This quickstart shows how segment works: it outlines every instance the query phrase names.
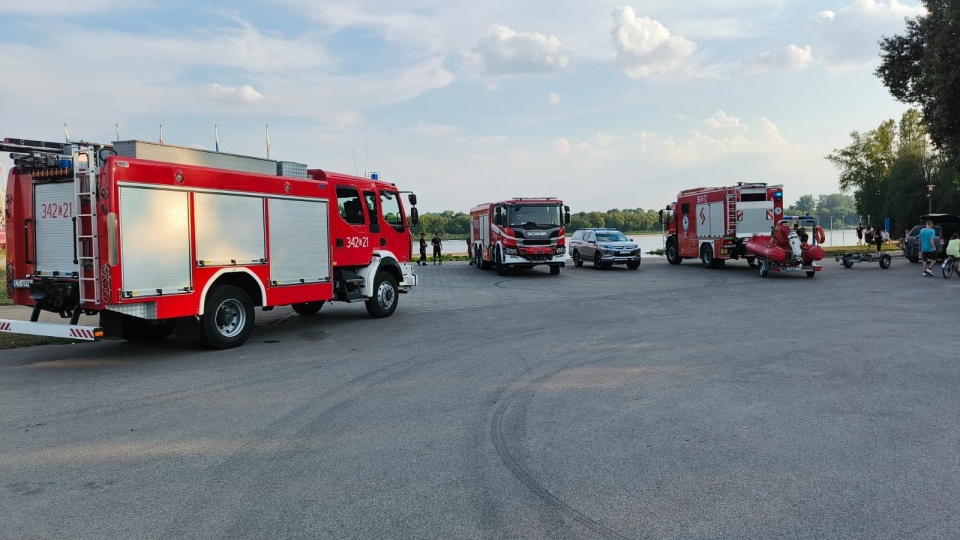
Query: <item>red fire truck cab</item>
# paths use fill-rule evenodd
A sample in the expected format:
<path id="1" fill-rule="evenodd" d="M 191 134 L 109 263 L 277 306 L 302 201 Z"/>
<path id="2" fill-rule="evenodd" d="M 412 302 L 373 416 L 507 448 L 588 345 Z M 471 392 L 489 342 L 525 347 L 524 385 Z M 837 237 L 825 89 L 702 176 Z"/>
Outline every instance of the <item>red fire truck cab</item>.
<path id="1" fill-rule="evenodd" d="M 0 331 L 86 340 L 112 336 L 134 341 L 155 341 L 175 333 L 178 339 L 198 340 L 210 348 L 224 349 L 242 345 L 253 331 L 255 305 L 267 310 L 289 304 L 299 314 L 316 314 L 326 301 L 364 302 L 371 317 L 387 317 L 397 309 L 398 294 L 410 291 L 418 282 L 409 262 L 412 254 L 410 226 L 417 222 L 417 209 L 411 207 L 409 224 L 399 188 L 388 182 L 327 172 L 300 164 L 137 141 L 119 141 L 111 144 L 63 143 L 4 139 L 0 151 L 10 152 L 16 165 L 9 172 L 5 213 L 12 232 L 7 240 L 7 295 L 17 304 L 33 308 L 29 321 L 0 320 Z M 38 323 L 41 311 L 55 312 L 70 320 L 69 324 Z M 100 315 L 100 327 L 78 325 L 80 314 Z M 410 205 L 416 205 L 416 196 L 409 194 Z"/>
<path id="2" fill-rule="evenodd" d="M 470 243 L 472 263 L 479 269 L 496 268 L 501 275 L 505 275 L 513 268 L 528 269 L 538 265 L 549 265 L 551 275 L 558 275 L 565 264 L 566 253 L 565 226 L 570 220 L 569 207 L 563 205 L 562 201 L 551 197 L 535 198 L 518 198 L 492 203 L 485 203 L 471 209 Z"/>
<path id="3" fill-rule="evenodd" d="M 679 193 L 676 201 L 659 212 L 659 218 L 666 230 L 665 248 L 667 261 L 673 265 L 679 264 L 685 259 L 699 259 L 706 268 L 715 268 L 723 265 L 726 260 L 744 258 L 752 265 L 755 257 L 747 252 L 744 246 L 746 241 L 754 234 L 770 234 L 774 224 L 780 221 L 783 214 L 783 190 L 781 185 L 770 186 L 765 183 L 740 183 L 733 186 L 689 189 Z"/>

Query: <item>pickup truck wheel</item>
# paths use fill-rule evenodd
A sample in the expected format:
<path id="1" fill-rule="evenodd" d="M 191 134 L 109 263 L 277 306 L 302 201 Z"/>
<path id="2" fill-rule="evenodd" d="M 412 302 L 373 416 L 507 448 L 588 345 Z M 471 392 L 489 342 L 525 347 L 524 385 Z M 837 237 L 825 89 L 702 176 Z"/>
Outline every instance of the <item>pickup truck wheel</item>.
<path id="1" fill-rule="evenodd" d="M 205 310 L 201 322 L 201 342 L 206 346 L 213 349 L 228 349 L 237 347 L 243 344 L 251 335 L 254 327 L 254 306 L 248 294 L 238 287 L 230 285 L 216 286 L 208 295 L 205 304 Z"/>
<path id="2" fill-rule="evenodd" d="M 382 270 L 377 273 L 374 286 L 374 295 L 365 301 L 366 308 L 371 317 L 376 318 L 384 318 L 392 315 L 396 309 L 398 302 L 398 289 L 397 282 L 393 275 Z"/>
<path id="3" fill-rule="evenodd" d="M 640 266 L 640 262 L 638 261 L 634 261 L 632 262 L 627 262 L 626 265 L 628 269 L 635 270 L 639 268 Z"/>
<path id="4" fill-rule="evenodd" d="M 313 315 L 319 312 L 323 306 L 324 302 L 308 302 L 306 303 L 298 303 L 291 306 L 296 313 L 303 316 Z"/>
<path id="5" fill-rule="evenodd" d="M 601 259 L 601 255 L 599 251 L 597 252 L 596 252 L 594 256 L 593 265 L 595 269 L 602 269 L 604 266 Z"/>
<path id="6" fill-rule="evenodd" d="M 583 260 L 579 252 L 579 250 L 574 250 L 572 256 L 573 262 L 576 267 L 582 267 L 583 265 Z"/>

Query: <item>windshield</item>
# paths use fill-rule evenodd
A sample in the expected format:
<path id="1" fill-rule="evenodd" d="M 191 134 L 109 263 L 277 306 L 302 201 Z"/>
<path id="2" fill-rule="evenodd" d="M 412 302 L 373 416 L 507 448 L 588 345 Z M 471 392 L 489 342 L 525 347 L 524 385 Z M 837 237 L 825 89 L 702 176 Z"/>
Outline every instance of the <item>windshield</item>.
<path id="1" fill-rule="evenodd" d="M 620 232 L 605 232 L 601 233 L 599 231 L 596 235 L 598 242 L 624 242 L 628 240 L 624 234 Z"/>
<path id="2" fill-rule="evenodd" d="M 509 226 L 545 226 L 552 227 L 559 226 L 561 222 L 561 214 L 559 205 L 514 205 L 508 207 L 507 222 Z"/>

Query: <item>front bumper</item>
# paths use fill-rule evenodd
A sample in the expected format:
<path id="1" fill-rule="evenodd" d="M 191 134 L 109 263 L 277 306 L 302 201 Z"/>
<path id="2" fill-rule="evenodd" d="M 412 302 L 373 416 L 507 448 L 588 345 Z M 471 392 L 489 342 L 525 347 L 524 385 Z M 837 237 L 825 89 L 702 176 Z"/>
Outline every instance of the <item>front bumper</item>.
<path id="1" fill-rule="evenodd" d="M 403 293 L 408 292 L 418 284 L 418 276 L 411 265 L 404 263 L 400 265 L 403 281 L 398 284 L 399 291 Z"/>

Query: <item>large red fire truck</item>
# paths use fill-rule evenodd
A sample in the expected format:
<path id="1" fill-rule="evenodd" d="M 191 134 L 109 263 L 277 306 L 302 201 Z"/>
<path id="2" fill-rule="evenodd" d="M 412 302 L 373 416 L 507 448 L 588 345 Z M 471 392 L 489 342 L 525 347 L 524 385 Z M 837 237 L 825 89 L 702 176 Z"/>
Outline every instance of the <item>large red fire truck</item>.
<path id="1" fill-rule="evenodd" d="M 302 164 L 138 141 L 119 141 L 111 144 L 67 143 L 4 139 L 0 151 L 10 152 L 15 164 L 9 173 L 5 212 L 8 226 L 7 295 L 18 305 L 33 307 L 29 321 L 0 320 L 0 331 L 86 340 L 115 337 L 133 341 L 159 341 L 174 333 L 177 339 L 196 340 L 211 348 L 224 349 L 242 345 L 253 331 L 255 305 L 267 310 L 290 304 L 298 314 L 316 314 L 326 301 L 363 302 L 372 318 L 388 317 L 397 309 L 398 294 L 410 291 L 418 282 L 410 262 L 412 247 L 410 226 L 417 223 L 417 208 L 410 208 L 409 224 L 399 190 L 393 183 L 311 169 Z M 70 324 L 37 322 L 42 311 L 56 312 Z M 100 315 L 100 327 L 78 325 L 81 314 Z M 411 193 L 407 199 L 414 206 L 417 198 Z"/>
<path id="2" fill-rule="evenodd" d="M 723 265 L 727 259 L 745 259 L 753 266 L 755 257 L 745 250 L 745 242 L 754 234 L 770 234 L 773 227 L 783 216 L 783 191 L 781 185 L 770 186 L 765 183 L 741 183 L 727 187 L 697 188 L 680 192 L 676 201 L 659 212 L 660 222 L 666 226 L 665 252 L 668 262 L 673 265 L 680 264 L 683 259 L 699 259 L 706 268 L 715 268 Z"/>
<path id="3" fill-rule="evenodd" d="M 516 198 L 493 203 L 485 203 L 471 209 L 470 245 L 472 262 L 479 269 L 496 268 L 501 275 L 506 275 L 511 268 L 532 268 L 537 265 L 549 265 L 551 275 L 557 275 L 565 264 L 566 253 L 565 226 L 570 220 L 569 207 L 563 205 L 562 201 L 551 197 L 534 198 Z"/>

